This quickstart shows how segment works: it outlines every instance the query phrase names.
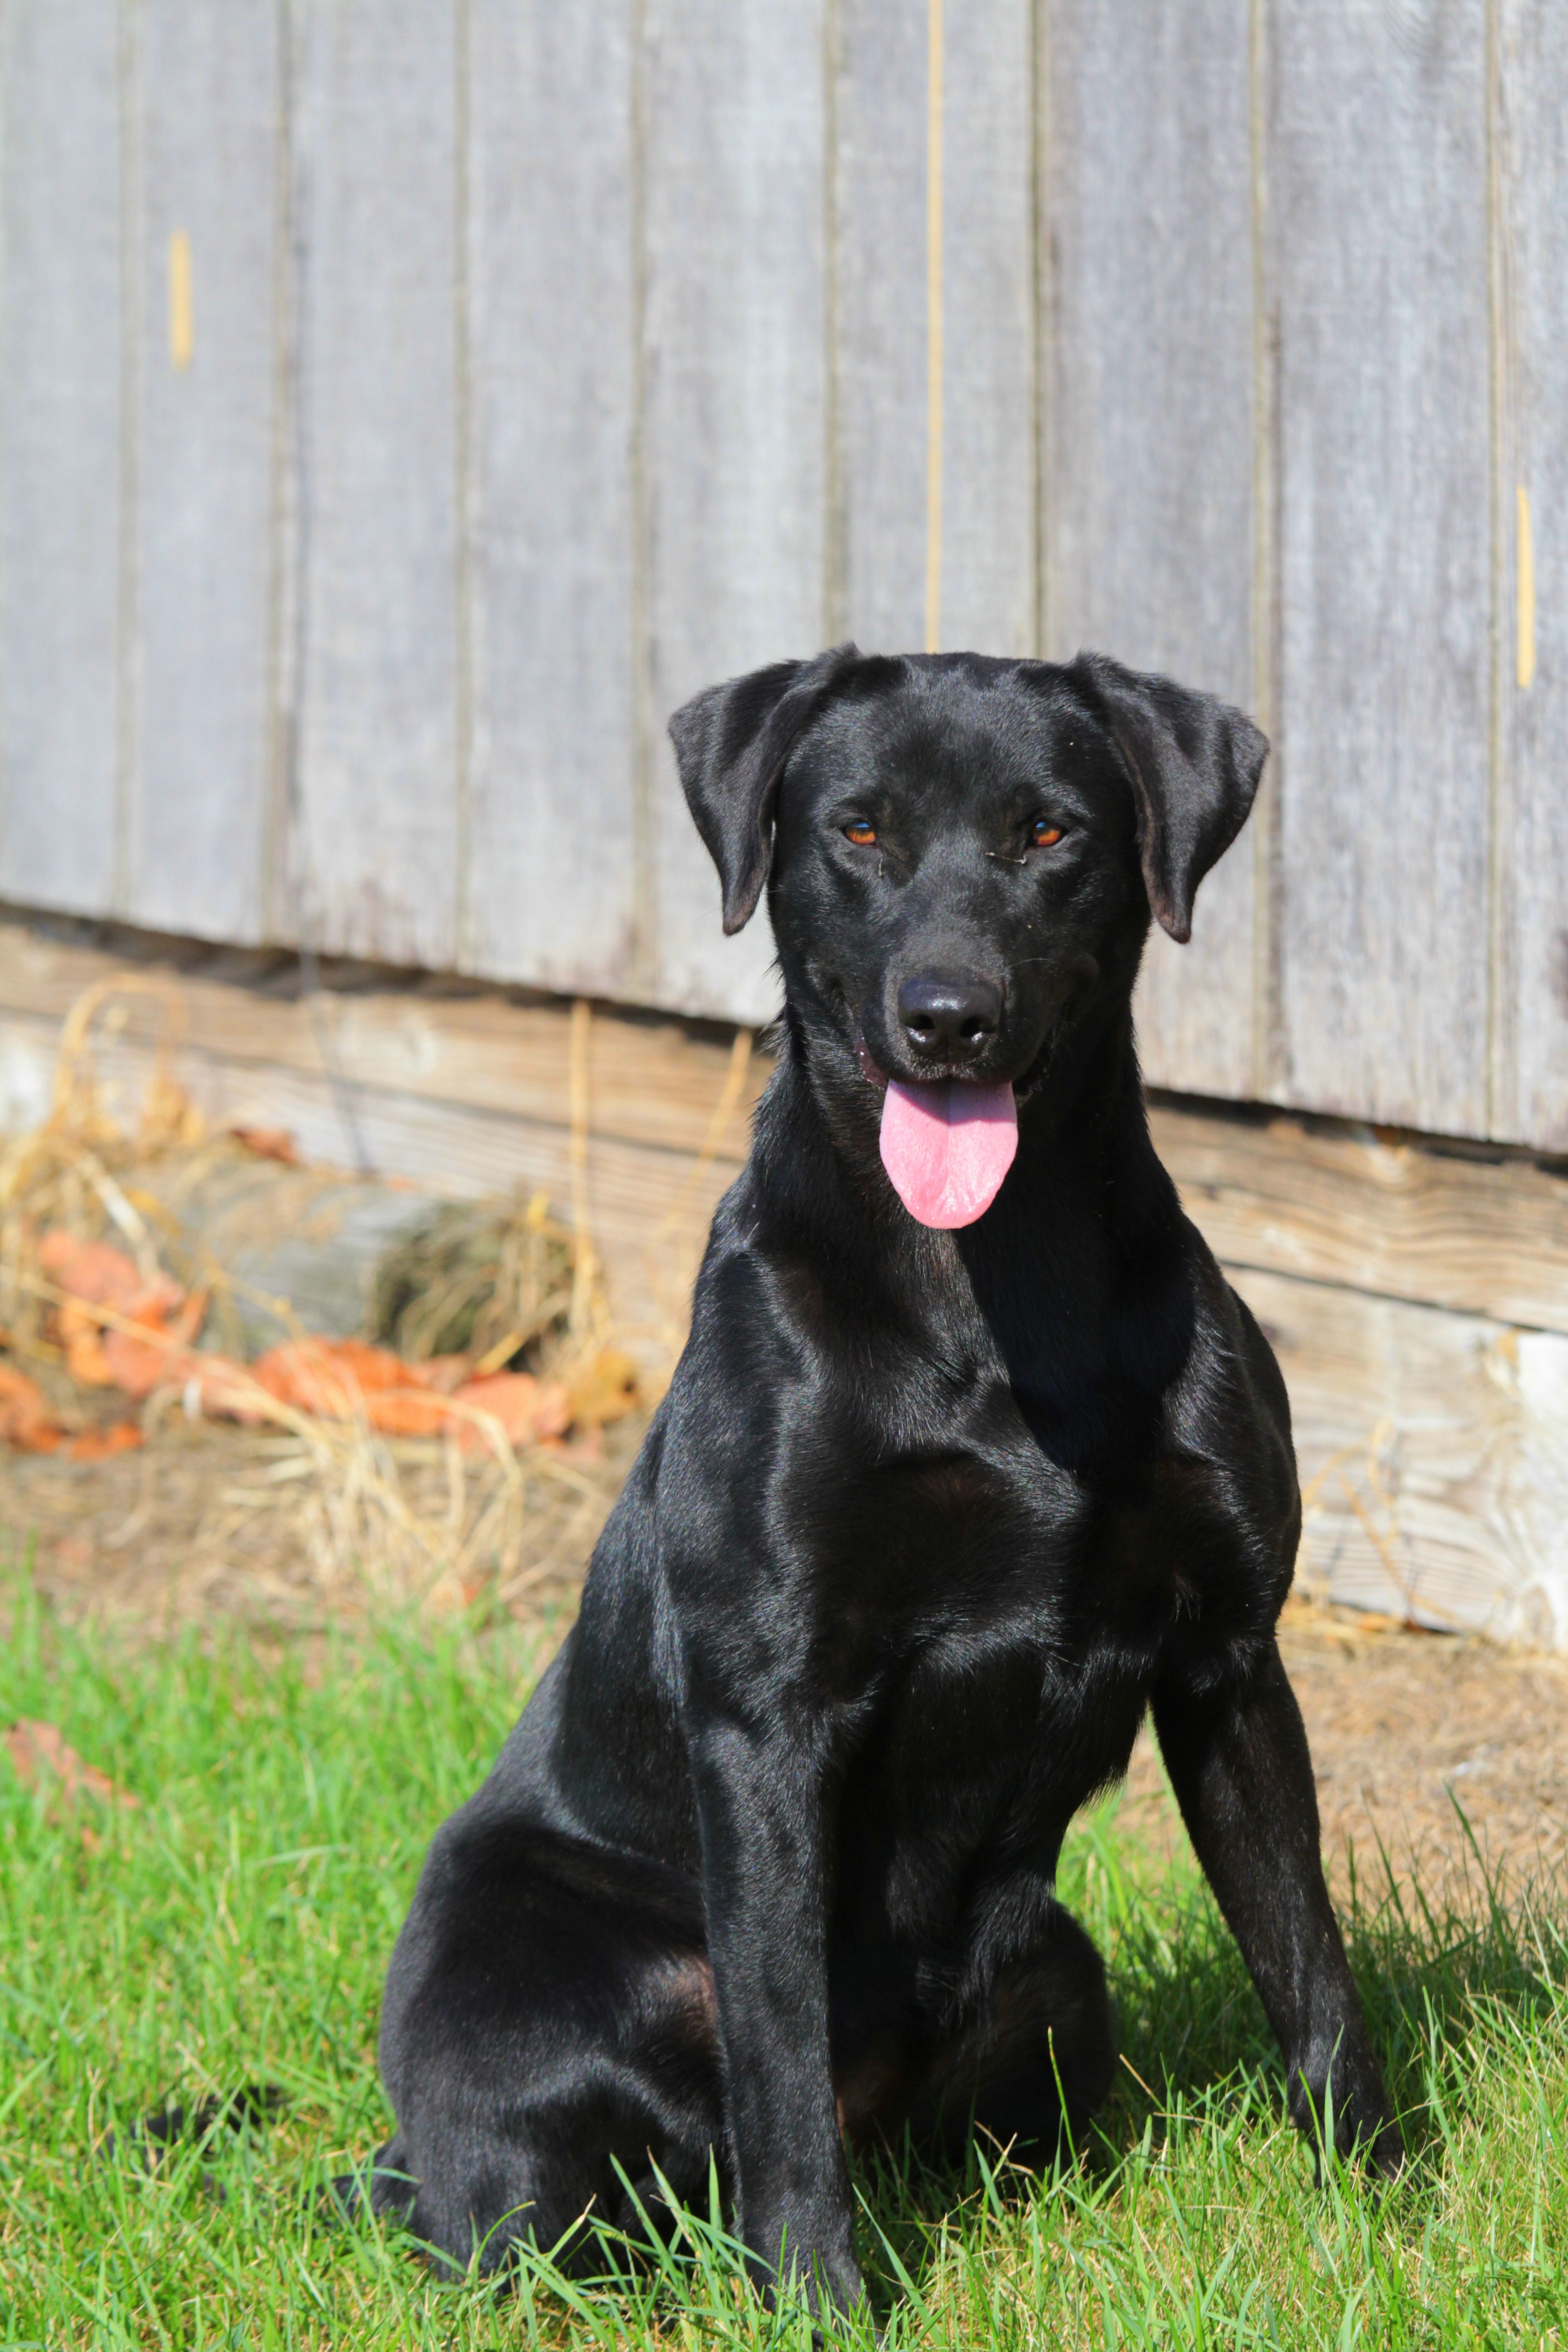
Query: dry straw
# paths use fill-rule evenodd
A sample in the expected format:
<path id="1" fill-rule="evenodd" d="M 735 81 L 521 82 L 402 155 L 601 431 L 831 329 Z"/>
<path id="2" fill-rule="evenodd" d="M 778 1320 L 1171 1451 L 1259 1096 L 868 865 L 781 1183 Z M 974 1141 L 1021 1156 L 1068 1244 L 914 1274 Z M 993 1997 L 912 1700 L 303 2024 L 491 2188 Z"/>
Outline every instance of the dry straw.
<path id="1" fill-rule="evenodd" d="M 160 1530 L 178 1528 L 181 1559 L 163 1561 L 178 1612 L 238 1583 L 270 1614 L 309 1619 L 351 1614 L 373 1602 L 417 1601 L 439 1609 L 485 1601 L 513 1612 L 578 1570 L 623 1474 L 630 1434 L 616 1434 L 605 1455 L 542 1446 L 516 1450 L 493 1415 L 460 1405 L 444 1439 L 384 1436 L 357 1411 L 326 1421 L 279 1402 L 241 1370 L 228 1401 L 254 1427 L 199 1425 L 170 1339 L 171 1379 L 143 1407 L 144 1452 L 112 1469 L 114 1480 L 136 1479 L 134 1499 L 97 1538 L 98 1549 L 157 1559 Z M 247 1290 L 221 1263 L 193 1255 L 167 1203 L 190 1192 L 215 1164 L 246 1156 L 233 1137 L 210 1135 L 175 1075 L 185 1008 L 175 984 L 129 974 L 99 982 L 79 1000 L 63 1025 L 49 1114 L 0 1153 L 0 1344 L 26 1360 L 69 1418 L 81 1419 L 82 1401 L 67 1388 L 53 1326 L 64 1294 L 42 1274 L 38 1242 L 51 1227 L 122 1246 L 149 1279 L 165 1261 L 181 1279 L 225 1295 Z M 572 1225 L 558 1224 L 542 1198 L 441 1210 L 403 1257 L 395 1318 L 401 1338 L 428 1355 L 468 1319 L 468 1344 L 488 1371 L 526 1351 L 547 1377 L 585 1378 L 603 1363 L 615 1334 L 587 1215 L 589 1007 L 572 1016 Z M 95 1065 L 94 1045 L 138 997 L 152 999 L 159 1018 L 154 1071 L 132 1116 L 112 1102 Z M 30 1533 L 75 1540 L 88 1499 L 79 1474 L 53 1460 L 16 1465 Z M 457 1442 L 465 1421 L 484 1439 L 477 1451 Z M 265 1301 L 288 1324 L 288 1301 Z"/>

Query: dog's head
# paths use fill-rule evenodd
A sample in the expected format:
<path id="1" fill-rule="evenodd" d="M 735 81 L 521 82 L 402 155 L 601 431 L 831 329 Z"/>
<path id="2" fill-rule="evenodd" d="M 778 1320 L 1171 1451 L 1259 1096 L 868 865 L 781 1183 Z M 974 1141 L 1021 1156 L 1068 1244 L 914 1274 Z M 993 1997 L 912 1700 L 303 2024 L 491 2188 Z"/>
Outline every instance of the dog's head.
<path id="1" fill-rule="evenodd" d="M 1011 1159 L 1015 1094 L 1036 1082 L 1057 1038 L 1092 1001 L 1130 992 L 1151 912 L 1177 940 L 1188 939 L 1197 884 L 1239 831 L 1254 796 L 1268 746 L 1246 716 L 1214 698 L 1089 653 L 1064 666 L 970 656 L 864 656 L 846 646 L 805 662 L 784 662 L 699 694 L 670 722 L 682 782 L 695 822 L 720 871 L 727 932 L 748 921 L 766 885 L 787 996 L 813 1038 L 858 1061 L 868 1085 L 889 1085 L 882 1155 L 905 1203 L 927 1223 L 965 1223 L 989 1204 Z M 964 1132 L 937 1149 L 937 1129 Z"/>

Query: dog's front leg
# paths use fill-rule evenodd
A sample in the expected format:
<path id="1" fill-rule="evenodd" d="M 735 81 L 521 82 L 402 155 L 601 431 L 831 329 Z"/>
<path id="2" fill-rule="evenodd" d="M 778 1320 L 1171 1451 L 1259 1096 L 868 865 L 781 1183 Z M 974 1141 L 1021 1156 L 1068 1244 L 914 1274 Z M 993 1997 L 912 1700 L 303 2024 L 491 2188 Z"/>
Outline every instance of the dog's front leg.
<path id="1" fill-rule="evenodd" d="M 792 2279 L 815 2307 L 821 2299 L 847 2307 L 863 2291 L 852 2248 L 852 2200 L 837 2119 L 829 2056 L 824 1869 L 824 1776 L 810 1735 L 721 1717 L 706 1721 L 692 1738 L 710 1951 L 714 1974 L 740 2229 L 760 2282 Z"/>
<path id="2" fill-rule="evenodd" d="M 1403 2160 L 1403 2142 L 1391 2111 L 1323 1877 L 1315 1787 L 1304 1726 L 1277 1648 L 1271 1643 L 1268 1658 L 1256 1670 L 1196 1692 L 1173 1682 L 1156 1692 L 1153 1712 L 1161 1749 L 1195 1851 L 1247 1964 L 1287 2062 L 1289 2109 L 1300 2127 L 1315 2137 L 1331 2104 L 1335 2140 L 1342 2151 L 1364 2147 L 1380 2170 L 1393 2173 Z"/>

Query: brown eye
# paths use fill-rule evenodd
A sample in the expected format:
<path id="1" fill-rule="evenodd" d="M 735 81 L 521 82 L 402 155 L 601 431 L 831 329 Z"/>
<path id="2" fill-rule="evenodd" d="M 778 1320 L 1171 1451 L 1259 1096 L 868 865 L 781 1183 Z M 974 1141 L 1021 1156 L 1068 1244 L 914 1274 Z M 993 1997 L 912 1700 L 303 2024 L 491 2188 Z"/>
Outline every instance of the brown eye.
<path id="1" fill-rule="evenodd" d="M 844 827 L 845 837 L 853 845 L 858 846 L 870 846 L 876 844 L 877 835 L 873 826 L 866 821 L 856 819 Z"/>
<path id="2" fill-rule="evenodd" d="M 1062 837 L 1062 828 L 1043 818 L 1036 822 L 1033 835 L 1033 846 L 1047 848 L 1056 845 Z"/>

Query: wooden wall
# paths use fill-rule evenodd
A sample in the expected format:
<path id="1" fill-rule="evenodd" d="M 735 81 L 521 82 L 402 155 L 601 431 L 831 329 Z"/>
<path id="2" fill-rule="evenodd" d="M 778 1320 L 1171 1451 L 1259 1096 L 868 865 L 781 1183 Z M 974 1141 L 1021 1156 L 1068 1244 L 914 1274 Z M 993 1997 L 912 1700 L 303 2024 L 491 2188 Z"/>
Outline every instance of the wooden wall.
<path id="1" fill-rule="evenodd" d="M 1142 1008 L 1149 1074 L 1167 1087 L 1568 1150 L 1568 12 L 1545 0 L 9 0 L 0 14 L 0 898 L 243 944 L 270 940 L 745 1019 L 772 1009 L 765 927 L 723 942 L 714 881 L 684 814 L 662 730 L 668 709 L 709 678 L 833 639 L 1066 656 L 1085 642 L 1215 688 L 1255 709 L 1277 745 L 1258 820 L 1204 892 L 1191 949 L 1153 942 Z"/>
<path id="2" fill-rule="evenodd" d="M 1568 1651 L 1568 1176 L 1479 1146 L 1432 1148 L 1326 1121 L 1163 1098 L 1152 1105 L 1154 1141 L 1191 1213 L 1268 1332 L 1288 1381 L 1306 1515 L 1298 1576 L 1307 1592 L 1435 1627 L 1471 1629 Z M 572 1085 L 572 1015 L 561 1001 L 436 978 L 326 966 L 321 993 L 303 1003 L 297 961 L 41 919 L 0 919 L 0 1129 L 41 1121 L 53 1095 L 62 1021 L 84 992 L 129 972 L 134 992 L 110 995 L 92 1039 L 93 1069 L 128 1126 L 176 1036 L 175 1075 L 213 1127 L 288 1128 L 317 1171 L 363 1156 L 423 1193 L 470 1195 L 542 1187 L 563 1215 L 582 1210 L 606 1272 L 616 1335 L 660 1381 L 685 1334 L 689 1289 L 714 1204 L 737 1174 L 767 1066 L 745 1034 L 602 1008 L 588 1024 L 581 1092 Z M 355 1222 L 356 1251 L 323 1286 L 319 1255 L 294 1305 L 310 1326 L 341 1303 L 406 1193 L 365 1190 Z M 272 1295 L 298 1278 L 286 1252 L 235 1267 Z"/>

